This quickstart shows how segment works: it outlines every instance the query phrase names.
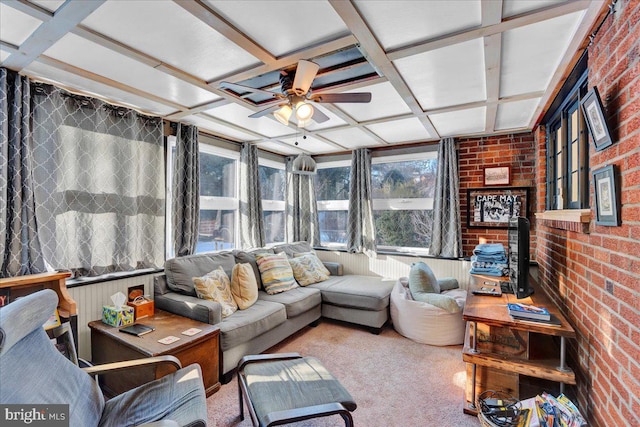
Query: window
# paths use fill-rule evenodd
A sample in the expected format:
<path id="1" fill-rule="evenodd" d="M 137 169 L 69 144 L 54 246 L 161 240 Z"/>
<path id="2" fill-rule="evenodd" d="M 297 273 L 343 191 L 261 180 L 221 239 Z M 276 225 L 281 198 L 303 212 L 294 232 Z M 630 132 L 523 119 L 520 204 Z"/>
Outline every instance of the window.
<path id="1" fill-rule="evenodd" d="M 588 163 L 588 132 L 580 106 L 581 98 L 587 93 L 586 72 L 574 85 L 547 123 L 547 197 L 546 205 L 547 210 L 566 209 L 579 209 L 588 207 L 588 176 L 589 172 Z"/>
<path id="2" fill-rule="evenodd" d="M 315 179 L 321 246 L 346 246 L 347 240 L 346 232 L 347 228 L 349 195 L 350 175 L 350 160 L 339 161 L 322 163 L 318 163 L 318 171 Z"/>
<path id="3" fill-rule="evenodd" d="M 433 218 L 433 198 L 435 189 L 437 168 L 437 151 L 429 151 L 416 154 L 374 157 L 372 161 L 372 172 L 373 204 L 376 235 L 378 249 L 418 252 L 428 251 L 431 239 L 431 230 Z"/>
<path id="4" fill-rule="evenodd" d="M 265 243 L 280 243 L 285 241 L 285 193 L 286 177 L 284 168 L 284 164 L 260 158 L 259 174 L 262 204 L 265 235 Z"/>

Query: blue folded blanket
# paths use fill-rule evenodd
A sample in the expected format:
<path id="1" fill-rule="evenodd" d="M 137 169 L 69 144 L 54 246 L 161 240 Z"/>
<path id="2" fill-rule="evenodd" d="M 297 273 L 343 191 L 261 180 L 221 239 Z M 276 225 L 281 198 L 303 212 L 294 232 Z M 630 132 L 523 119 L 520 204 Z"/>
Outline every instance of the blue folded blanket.
<path id="1" fill-rule="evenodd" d="M 469 272 L 471 274 L 476 274 L 494 276 L 500 277 L 503 276 L 508 276 L 509 274 L 509 270 L 508 268 L 504 269 L 498 268 L 483 268 L 479 267 L 477 268 L 471 268 Z"/>
<path id="2" fill-rule="evenodd" d="M 475 255 L 485 255 L 489 256 L 494 255 L 505 254 L 505 249 L 503 245 L 499 243 L 492 243 L 490 244 L 478 244 L 472 253 Z"/>

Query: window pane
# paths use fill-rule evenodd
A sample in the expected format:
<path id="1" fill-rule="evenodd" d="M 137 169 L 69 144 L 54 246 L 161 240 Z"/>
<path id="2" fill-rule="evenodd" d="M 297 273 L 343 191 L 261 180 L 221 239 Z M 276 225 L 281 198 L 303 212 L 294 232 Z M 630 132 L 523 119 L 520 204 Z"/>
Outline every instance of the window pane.
<path id="1" fill-rule="evenodd" d="M 429 247 L 431 240 L 431 234 L 433 219 L 433 210 L 403 210 L 389 211 L 375 211 L 374 216 L 376 231 L 376 245 L 381 246 L 412 247 Z"/>
<path id="2" fill-rule="evenodd" d="M 432 198 L 434 194 L 435 189 L 437 166 L 437 159 L 429 159 L 425 160 L 413 160 L 398 162 L 382 163 L 372 165 L 372 176 L 373 198 Z"/>
<path id="3" fill-rule="evenodd" d="M 261 191 L 261 196 L 263 200 L 278 200 L 285 201 L 285 170 L 264 166 L 259 166 L 259 175 Z"/>
<path id="4" fill-rule="evenodd" d="M 349 200 L 350 167 L 336 167 L 334 168 L 326 168 L 318 169 L 315 182 L 316 188 L 316 196 L 318 201 L 329 200 Z"/>
<path id="5" fill-rule="evenodd" d="M 232 197 L 236 196 L 235 188 L 236 166 L 236 160 L 207 153 L 200 151 L 200 195 L 205 196 Z"/>
<path id="6" fill-rule="evenodd" d="M 347 240 L 346 236 L 348 211 L 344 210 L 342 211 L 319 211 L 319 223 L 321 244 L 326 244 L 330 243 L 337 244 L 345 244 L 346 246 Z"/>
<path id="7" fill-rule="evenodd" d="M 263 211 L 264 226 L 265 232 L 265 237 L 266 243 L 284 242 L 285 238 L 284 234 L 285 220 L 285 215 L 283 211 Z"/>
<path id="8" fill-rule="evenodd" d="M 578 172 L 576 171 L 571 174 L 571 180 L 572 184 L 571 187 L 571 202 L 574 202 L 578 201 L 578 193 L 579 189 L 578 176 Z"/>
<path id="9" fill-rule="evenodd" d="M 235 247 L 235 228 L 235 211 L 231 210 L 200 210 L 199 234 L 196 249 L 196 253 L 232 249 Z"/>

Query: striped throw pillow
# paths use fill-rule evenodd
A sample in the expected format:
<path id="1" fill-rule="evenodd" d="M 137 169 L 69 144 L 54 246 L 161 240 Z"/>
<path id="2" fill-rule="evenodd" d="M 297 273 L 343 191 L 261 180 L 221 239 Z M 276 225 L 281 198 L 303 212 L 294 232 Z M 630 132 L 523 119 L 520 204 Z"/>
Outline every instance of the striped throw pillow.
<path id="1" fill-rule="evenodd" d="M 222 317 L 227 317 L 234 313 L 238 308 L 237 304 L 234 299 L 231 292 L 230 281 L 228 276 L 222 267 L 221 267 L 201 277 L 193 277 L 194 286 L 197 296 L 202 299 L 206 299 L 218 302 L 222 308 Z"/>
<path id="2" fill-rule="evenodd" d="M 284 253 L 274 254 L 264 253 L 260 253 L 256 255 L 256 261 L 258 266 L 265 291 L 270 295 L 290 290 L 299 287 L 294 277 L 293 272 L 287 257 Z"/>
<path id="3" fill-rule="evenodd" d="M 293 269 L 294 277 L 300 286 L 306 286 L 312 284 L 321 282 L 329 279 L 330 273 L 315 254 L 311 253 L 299 254 L 301 255 L 296 254 L 296 257 L 288 260 Z"/>

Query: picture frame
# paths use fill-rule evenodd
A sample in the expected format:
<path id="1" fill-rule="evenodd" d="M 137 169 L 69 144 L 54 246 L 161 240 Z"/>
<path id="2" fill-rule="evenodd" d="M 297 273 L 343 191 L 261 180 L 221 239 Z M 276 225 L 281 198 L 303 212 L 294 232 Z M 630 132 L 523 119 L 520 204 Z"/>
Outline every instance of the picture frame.
<path id="1" fill-rule="evenodd" d="M 604 111 L 600 97 L 596 87 L 593 87 L 581 101 L 581 106 L 586 123 L 595 146 L 596 151 L 600 151 L 613 144 L 612 140 L 604 113 Z"/>
<path id="2" fill-rule="evenodd" d="M 484 186 L 507 186 L 511 184 L 511 166 L 500 166 L 498 167 L 485 167 L 483 173 L 483 180 Z"/>
<path id="3" fill-rule="evenodd" d="M 592 172 L 594 188 L 595 205 L 596 215 L 596 224 L 608 226 L 620 226 L 620 206 L 619 182 L 617 168 L 613 165 L 609 165 Z"/>
<path id="4" fill-rule="evenodd" d="M 489 188 L 472 188 L 467 190 L 467 227 L 472 228 L 508 228 L 510 218 L 519 216 L 528 217 L 529 193 L 529 187 L 491 187 Z"/>

